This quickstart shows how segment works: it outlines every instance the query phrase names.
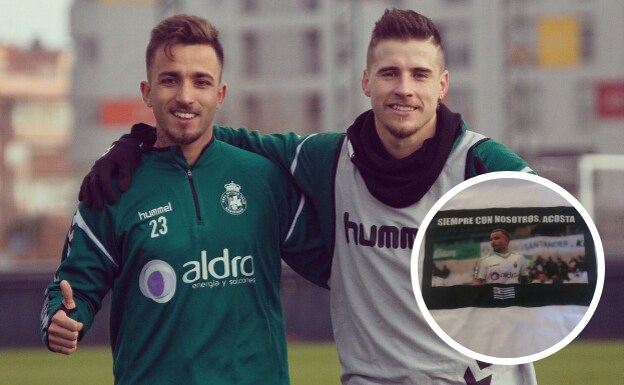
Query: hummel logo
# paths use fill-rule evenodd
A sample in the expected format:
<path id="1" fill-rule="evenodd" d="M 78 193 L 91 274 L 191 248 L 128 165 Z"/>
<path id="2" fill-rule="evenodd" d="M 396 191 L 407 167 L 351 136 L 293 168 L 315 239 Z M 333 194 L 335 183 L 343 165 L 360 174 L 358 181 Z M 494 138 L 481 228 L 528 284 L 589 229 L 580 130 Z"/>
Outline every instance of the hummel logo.
<path id="1" fill-rule="evenodd" d="M 399 227 L 388 225 L 372 225 L 365 228 L 364 224 L 351 221 L 349 212 L 344 212 L 343 216 L 344 230 L 347 244 L 353 241 L 356 245 L 383 248 L 401 249 L 412 248 L 418 229 L 410 227 Z"/>
<path id="2" fill-rule="evenodd" d="M 140 220 L 143 220 L 151 218 L 162 214 L 166 212 L 170 212 L 173 211 L 171 202 L 168 202 L 166 205 L 142 212 L 138 212 L 138 217 L 139 215 Z"/>

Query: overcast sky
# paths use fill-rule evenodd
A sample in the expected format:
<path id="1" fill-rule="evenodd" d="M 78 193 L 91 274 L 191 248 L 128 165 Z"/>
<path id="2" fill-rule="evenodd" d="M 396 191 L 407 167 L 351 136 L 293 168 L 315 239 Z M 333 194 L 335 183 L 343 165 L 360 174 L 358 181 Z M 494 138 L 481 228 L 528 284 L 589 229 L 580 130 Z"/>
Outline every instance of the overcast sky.
<path id="1" fill-rule="evenodd" d="M 69 48 L 71 43 L 69 35 L 68 14 L 72 0 L 0 0 L 0 43 L 24 46 L 29 46 L 35 38 L 39 38 L 45 47 L 54 49 Z"/>

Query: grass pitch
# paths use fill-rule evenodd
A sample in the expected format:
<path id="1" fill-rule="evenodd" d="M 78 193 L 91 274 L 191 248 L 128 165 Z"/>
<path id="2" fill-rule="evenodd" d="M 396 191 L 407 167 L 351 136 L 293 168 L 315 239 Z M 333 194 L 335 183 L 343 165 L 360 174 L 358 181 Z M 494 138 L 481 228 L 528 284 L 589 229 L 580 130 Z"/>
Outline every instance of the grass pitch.
<path id="1" fill-rule="evenodd" d="M 108 347 L 95 348 L 91 347 L 82 347 L 73 356 L 63 356 L 51 353 L 42 347 L 38 348 L 0 350 L 0 385 L 30 385 L 34 384 L 55 385 L 87 384 L 94 385 L 109 385 L 113 384 L 111 355 Z M 539 385 L 605 385 L 620 384 L 624 378 L 624 341 L 582 341 L 574 342 L 554 355 L 535 363 Z M 339 364 L 333 343 L 290 343 L 289 348 L 290 371 L 292 385 L 339 385 Z"/>
<path id="2" fill-rule="evenodd" d="M 0 349 L 0 385 L 71 385 L 78 384 L 101 385 L 113 385 L 112 364 L 112 359 L 109 347 L 80 347 L 77 352 L 70 356 L 51 353 L 42 346 L 41 348 L 7 349 Z M 340 385 L 339 378 L 340 368 L 337 355 L 333 343 L 289 343 L 289 356 L 291 380 L 291 385 Z"/>
<path id="3" fill-rule="evenodd" d="M 536 372 L 539 385 L 607 385 L 624 384 L 624 340 L 589 341 L 581 340 L 572 343 L 553 355 L 535 363 Z"/>

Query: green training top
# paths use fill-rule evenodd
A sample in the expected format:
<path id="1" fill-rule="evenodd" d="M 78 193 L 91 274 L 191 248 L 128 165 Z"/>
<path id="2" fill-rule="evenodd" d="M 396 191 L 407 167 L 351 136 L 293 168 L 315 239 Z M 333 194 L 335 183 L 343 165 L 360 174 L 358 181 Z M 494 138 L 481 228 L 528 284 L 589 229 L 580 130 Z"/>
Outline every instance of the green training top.
<path id="1" fill-rule="evenodd" d="M 86 325 L 83 334 L 89 329 L 105 295 L 111 291 L 111 311 L 110 326 L 116 384 L 149 384 L 272 385 L 289 384 L 285 332 L 279 294 L 281 267 L 280 256 L 297 270 L 313 271 L 309 266 L 324 250 L 308 206 L 281 171 L 268 160 L 214 140 L 206 149 L 193 167 L 188 165 L 178 147 L 148 150 L 143 154 L 141 164 L 134 174 L 132 187 L 118 198 L 118 203 L 98 211 L 79 205 L 65 243 L 62 261 L 53 282 L 48 287 L 41 321 L 43 342 L 47 344 L 47 329 L 50 319 L 60 306 L 62 299 L 59 287 L 60 280 L 69 280 L 79 310 L 71 316 Z"/>

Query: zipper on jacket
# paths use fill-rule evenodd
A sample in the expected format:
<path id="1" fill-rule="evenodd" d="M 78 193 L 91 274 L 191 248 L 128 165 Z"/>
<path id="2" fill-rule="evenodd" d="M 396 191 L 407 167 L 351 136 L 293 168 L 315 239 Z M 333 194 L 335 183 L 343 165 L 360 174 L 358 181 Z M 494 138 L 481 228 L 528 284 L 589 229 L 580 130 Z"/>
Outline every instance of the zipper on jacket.
<path id="1" fill-rule="evenodd" d="M 192 171 L 191 169 L 187 169 L 186 173 L 187 173 L 188 178 L 193 198 L 196 215 L 197 218 L 201 223 L 202 219 L 198 197 L 193 177 Z"/>

